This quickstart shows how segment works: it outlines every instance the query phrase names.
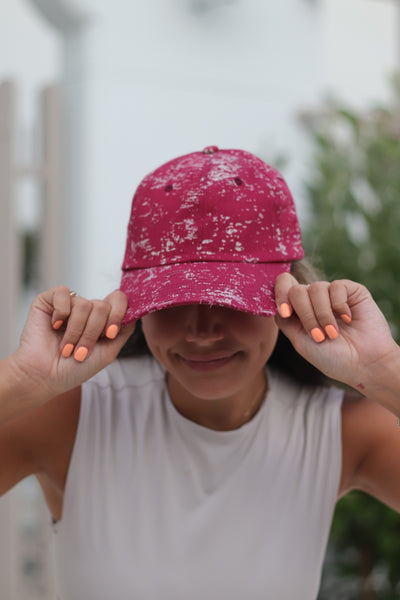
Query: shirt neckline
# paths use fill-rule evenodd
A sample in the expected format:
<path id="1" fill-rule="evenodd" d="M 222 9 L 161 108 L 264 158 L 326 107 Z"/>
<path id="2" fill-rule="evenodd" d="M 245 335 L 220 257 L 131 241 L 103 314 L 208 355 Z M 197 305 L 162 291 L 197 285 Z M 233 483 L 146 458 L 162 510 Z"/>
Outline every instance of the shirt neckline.
<path id="1" fill-rule="evenodd" d="M 256 429 L 267 409 L 271 403 L 273 383 L 272 383 L 273 377 L 269 368 L 265 367 L 268 382 L 268 386 L 258 410 L 251 419 L 236 429 L 230 430 L 214 430 L 189 419 L 180 413 L 173 403 L 169 393 L 166 378 L 166 370 L 162 367 L 164 374 L 164 380 L 166 399 L 166 404 L 167 410 L 171 418 L 179 425 L 195 435 L 200 436 L 211 441 L 228 441 L 239 438 L 246 435 Z"/>

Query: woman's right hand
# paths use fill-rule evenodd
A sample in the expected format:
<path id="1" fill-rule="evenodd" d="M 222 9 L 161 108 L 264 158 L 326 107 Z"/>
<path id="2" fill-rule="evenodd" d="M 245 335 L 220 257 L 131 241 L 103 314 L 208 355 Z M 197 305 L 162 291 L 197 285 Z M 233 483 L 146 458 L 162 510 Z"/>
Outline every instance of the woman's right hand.
<path id="1" fill-rule="evenodd" d="M 134 330 L 135 322 L 121 328 L 121 324 L 127 308 L 127 300 L 125 294 L 118 290 L 111 293 L 103 300 L 88 300 L 79 296 L 72 296 L 66 286 L 58 286 L 50 289 L 38 295 L 33 302 L 21 338 L 19 347 L 10 358 L 15 372 L 20 373 L 27 386 L 32 386 L 32 393 L 42 395 L 43 399 L 50 398 L 80 385 L 113 361 L 122 347 Z"/>

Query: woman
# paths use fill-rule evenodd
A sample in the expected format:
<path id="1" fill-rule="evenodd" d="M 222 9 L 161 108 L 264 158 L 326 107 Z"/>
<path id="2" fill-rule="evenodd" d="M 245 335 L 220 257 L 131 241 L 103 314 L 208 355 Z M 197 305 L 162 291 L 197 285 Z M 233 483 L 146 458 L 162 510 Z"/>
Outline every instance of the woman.
<path id="1" fill-rule="evenodd" d="M 124 598 L 169 599 L 189 598 L 315 599 L 335 501 L 351 489 L 362 489 L 399 511 L 400 505 L 400 437 L 395 418 L 400 414 L 400 353 L 384 318 L 365 287 L 348 280 L 306 283 L 299 274 L 304 270 L 300 233 L 292 197 L 280 174 L 246 151 L 210 148 L 175 159 L 145 177 L 134 196 L 120 290 L 111 293 L 104 301 L 88 301 L 59 286 L 35 298 L 17 351 L 0 364 L 0 453 L 2 460 L 0 487 L 2 494 L 27 475 L 36 473 L 54 521 L 58 597 L 63 600 Z M 115 359 L 139 322 L 134 347 L 147 345 L 149 355 Z M 315 374 L 344 383 L 363 395 L 315 384 Z M 280 352 L 287 337 L 294 349 L 284 365 Z"/>

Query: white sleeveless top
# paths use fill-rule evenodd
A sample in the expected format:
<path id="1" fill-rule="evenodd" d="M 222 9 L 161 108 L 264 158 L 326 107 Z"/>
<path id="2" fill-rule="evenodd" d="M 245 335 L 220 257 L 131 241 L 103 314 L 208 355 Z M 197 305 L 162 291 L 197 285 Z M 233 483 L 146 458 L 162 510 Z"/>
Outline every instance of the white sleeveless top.
<path id="1" fill-rule="evenodd" d="M 253 419 L 237 430 L 221 432 L 208 429 L 185 418 L 176 410 L 168 395 L 164 371 L 152 357 L 116 361 L 83 386 L 80 419 L 67 479 L 62 520 L 54 528 L 58 600 L 313 600 L 317 597 L 321 571 L 341 474 L 341 390 L 301 387 L 268 369 L 269 391 L 260 409 Z"/>

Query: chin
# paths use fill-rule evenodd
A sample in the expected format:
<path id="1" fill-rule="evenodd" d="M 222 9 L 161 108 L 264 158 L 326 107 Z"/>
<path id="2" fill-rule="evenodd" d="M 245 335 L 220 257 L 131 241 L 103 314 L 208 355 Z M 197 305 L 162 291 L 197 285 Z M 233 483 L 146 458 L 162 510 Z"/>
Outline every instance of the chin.
<path id="1" fill-rule="evenodd" d="M 190 380 L 190 381 L 183 377 L 177 379 L 180 385 L 192 396 L 206 401 L 210 401 L 228 397 L 240 392 L 241 387 L 239 381 L 236 386 L 232 377 L 225 378 L 207 375 L 200 376 L 197 381 Z M 239 379 L 243 382 L 243 377 Z"/>

